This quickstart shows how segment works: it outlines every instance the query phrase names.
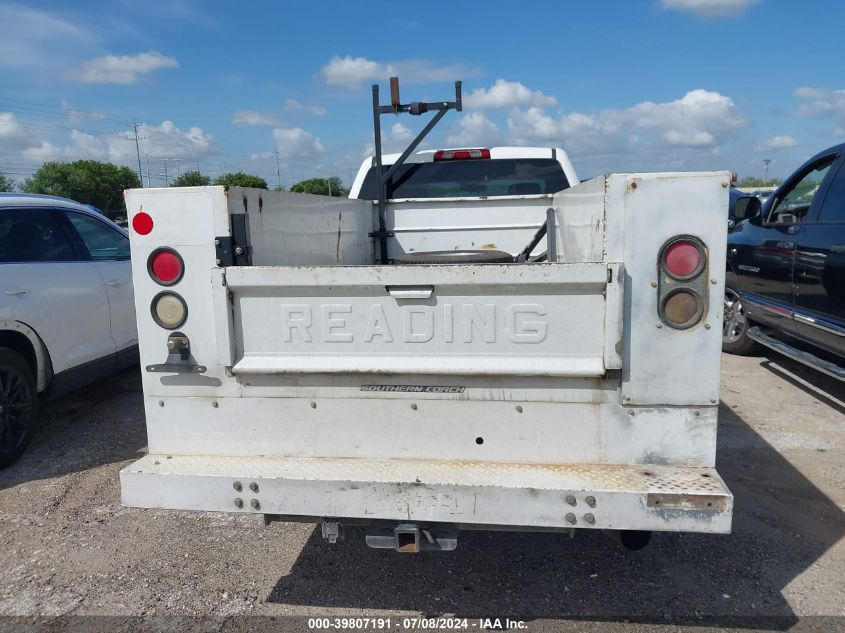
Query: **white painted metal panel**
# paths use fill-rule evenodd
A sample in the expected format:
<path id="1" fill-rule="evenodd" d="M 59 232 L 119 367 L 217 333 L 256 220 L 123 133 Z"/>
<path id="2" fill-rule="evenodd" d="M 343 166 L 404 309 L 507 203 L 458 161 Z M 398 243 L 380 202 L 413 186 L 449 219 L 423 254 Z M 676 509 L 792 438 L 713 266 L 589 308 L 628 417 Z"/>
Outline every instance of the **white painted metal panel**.
<path id="1" fill-rule="evenodd" d="M 698 406 L 718 403 L 720 378 L 722 300 L 724 285 L 729 172 L 704 172 L 698 173 L 617 174 L 608 177 L 607 188 L 615 198 L 608 208 L 608 224 L 616 234 L 624 224 L 624 257 L 627 301 L 622 399 L 625 404 Z M 660 250 L 669 239 L 681 235 L 692 235 L 700 238 L 707 248 L 708 265 L 704 272 L 707 282 L 706 310 L 701 323 L 687 330 L 675 330 L 661 323 L 658 311 L 658 290 L 653 285 L 659 281 L 658 261 Z"/>
<path id="2" fill-rule="evenodd" d="M 622 258 L 606 258 L 604 246 L 605 226 L 605 178 L 599 177 L 554 195 L 557 262 L 587 262 L 620 261 Z"/>
<path id="3" fill-rule="evenodd" d="M 289 515 L 547 528 L 574 528 L 662 530 L 729 533 L 733 498 L 714 469 L 586 464 L 528 465 L 450 461 L 270 458 L 266 457 L 226 458 L 149 455 L 121 471 L 122 503 L 133 506 L 193 510 L 235 511 Z M 242 483 L 242 493 L 232 489 L 235 481 Z M 254 483 L 258 491 L 247 488 Z"/>
<path id="4" fill-rule="evenodd" d="M 390 258 L 409 252 L 493 249 L 518 255 L 546 220 L 546 210 L 552 206 L 553 198 L 547 195 L 530 195 L 487 198 L 452 198 L 391 201 L 386 208 L 387 230 L 396 235 L 388 241 L 388 253 Z M 544 244 L 539 244 L 537 253 L 544 251 Z"/>
<path id="5" fill-rule="evenodd" d="M 230 214 L 247 214 L 253 264 L 259 266 L 365 265 L 374 263 L 373 241 L 369 234 L 373 229 L 373 207 L 371 202 L 318 195 L 239 188 L 229 189 L 227 199 Z"/>
<path id="6" fill-rule="evenodd" d="M 342 268 L 237 268 L 227 272 L 227 287 L 234 293 L 236 356 L 235 373 L 298 373 L 302 372 L 439 374 L 460 375 L 488 374 L 578 376 L 602 376 L 605 371 L 605 296 L 609 269 L 604 264 L 535 264 L 503 266 L 437 266 Z M 417 293 L 422 286 L 431 288 L 431 297 L 409 298 L 406 292 L 393 297 L 391 289 L 413 288 Z M 618 321 L 621 313 L 606 317 Z"/>
<path id="7" fill-rule="evenodd" d="M 716 408 L 684 409 L 648 408 L 624 409 L 616 403 L 595 402 L 602 393 L 555 394 L 552 387 L 535 393 L 503 387 L 496 393 L 481 386 L 487 377 L 476 377 L 475 387 L 468 377 L 437 376 L 436 387 L 459 387 L 451 393 L 417 391 L 421 377 L 358 375 L 356 385 L 337 390 L 329 385 L 304 386 L 258 390 L 245 387 L 243 397 L 193 397 L 155 396 L 148 398 L 148 435 L 150 452 L 194 455 L 425 459 L 533 463 L 628 463 L 712 466 L 715 458 Z M 405 392 L 378 391 L 378 386 L 406 386 Z M 499 380 L 506 386 L 515 379 L 511 375 Z M 559 398 L 554 402 L 539 401 L 540 397 Z M 560 401 L 568 395 L 573 402 Z M 298 376 L 291 383 L 302 383 Z"/>

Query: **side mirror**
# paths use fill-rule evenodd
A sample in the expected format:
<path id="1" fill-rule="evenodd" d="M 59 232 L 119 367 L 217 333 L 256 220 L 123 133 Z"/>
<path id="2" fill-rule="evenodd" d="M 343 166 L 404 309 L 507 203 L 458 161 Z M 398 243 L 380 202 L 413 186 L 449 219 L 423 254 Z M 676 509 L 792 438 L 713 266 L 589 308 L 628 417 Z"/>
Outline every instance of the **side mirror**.
<path id="1" fill-rule="evenodd" d="M 759 218 L 762 214 L 762 205 L 759 198 L 755 196 L 745 196 L 736 200 L 732 219 L 738 222 L 743 220 L 747 220 Z"/>

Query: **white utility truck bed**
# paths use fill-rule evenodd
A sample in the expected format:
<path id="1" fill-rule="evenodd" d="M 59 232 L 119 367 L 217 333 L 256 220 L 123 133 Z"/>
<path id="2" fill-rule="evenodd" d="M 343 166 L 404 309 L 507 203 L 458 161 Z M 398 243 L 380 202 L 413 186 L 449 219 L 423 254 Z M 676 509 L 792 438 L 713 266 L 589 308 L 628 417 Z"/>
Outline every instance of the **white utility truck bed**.
<path id="1" fill-rule="evenodd" d="M 458 529 L 601 529 L 622 534 L 658 530 L 729 533 L 734 499 L 715 469 L 728 173 L 705 173 L 617 174 L 599 177 L 552 195 L 497 195 L 489 205 L 521 210 L 491 225 L 478 198 L 459 221 L 424 222 L 432 210 L 466 211 L 465 200 L 392 199 L 387 202 L 390 259 L 426 249 L 425 232 L 459 249 L 495 249 L 515 256 L 541 225 L 548 229 L 547 258 L 501 263 L 377 264 L 375 204 L 370 200 L 221 187 L 139 189 L 126 192 L 150 454 L 121 471 L 122 501 L 127 506 L 262 514 L 271 519 L 323 522 L 323 534 L 333 542 L 344 524 L 366 526 L 369 545 L 408 551 L 455 548 Z"/>

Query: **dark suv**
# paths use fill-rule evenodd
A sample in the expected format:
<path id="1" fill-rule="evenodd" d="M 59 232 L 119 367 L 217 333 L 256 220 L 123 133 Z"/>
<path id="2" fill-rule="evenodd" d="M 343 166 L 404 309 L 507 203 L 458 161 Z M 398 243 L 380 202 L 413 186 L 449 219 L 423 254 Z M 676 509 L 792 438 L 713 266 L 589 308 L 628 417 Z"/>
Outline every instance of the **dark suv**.
<path id="1" fill-rule="evenodd" d="M 750 353 L 757 344 L 762 344 L 841 380 L 845 380 L 845 143 L 819 153 L 798 169 L 762 205 L 757 197 L 745 197 L 736 202 L 735 223 L 729 233 L 723 341 L 723 351 L 739 354 Z"/>

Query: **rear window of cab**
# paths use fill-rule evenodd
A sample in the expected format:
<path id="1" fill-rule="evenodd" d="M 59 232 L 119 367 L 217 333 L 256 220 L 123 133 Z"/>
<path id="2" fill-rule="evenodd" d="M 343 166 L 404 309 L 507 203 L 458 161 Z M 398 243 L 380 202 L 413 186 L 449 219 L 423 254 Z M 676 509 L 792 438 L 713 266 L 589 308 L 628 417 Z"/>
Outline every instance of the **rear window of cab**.
<path id="1" fill-rule="evenodd" d="M 569 185 L 562 168 L 557 160 L 549 158 L 516 158 L 506 159 L 453 160 L 402 164 L 387 185 L 386 197 L 390 199 L 413 198 L 482 197 L 551 194 L 566 189 Z M 371 168 L 363 182 L 359 199 L 378 200 L 378 183 L 376 168 Z M 387 170 L 390 166 L 383 166 L 383 171 Z"/>

